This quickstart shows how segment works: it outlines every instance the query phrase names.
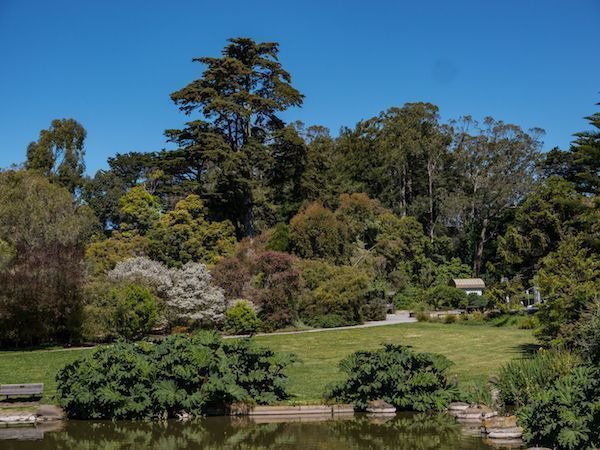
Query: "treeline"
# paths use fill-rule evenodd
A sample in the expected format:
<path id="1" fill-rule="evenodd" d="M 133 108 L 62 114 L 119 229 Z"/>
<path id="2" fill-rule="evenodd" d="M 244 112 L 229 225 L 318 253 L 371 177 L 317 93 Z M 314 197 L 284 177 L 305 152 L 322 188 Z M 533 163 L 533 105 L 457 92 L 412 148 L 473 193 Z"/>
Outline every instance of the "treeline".
<path id="1" fill-rule="evenodd" d="M 170 96 L 189 120 L 183 128 L 164 131 L 172 150 L 117 154 L 108 160 L 109 169 L 85 176 L 85 128 L 73 119 L 56 120 L 29 146 L 23 169 L 0 174 L 0 278 L 0 320 L 3 343 L 31 344 L 47 341 L 109 338 L 119 333 L 134 336 L 152 329 L 198 325 L 223 326 L 226 319 L 239 324 L 241 319 L 225 312 L 239 299 L 249 300 L 237 308 L 254 328 L 275 329 L 301 322 L 315 326 L 336 326 L 381 317 L 390 303 L 403 308 L 422 301 L 432 307 L 469 306 L 469 300 L 456 297 L 446 286 L 452 277 L 482 276 L 491 288 L 480 307 L 520 306 L 528 287 L 538 286 L 547 302 L 542 315 L 542 335 L 555 340 L 598 296 L 600 232 L 599 218 L 600 112 L 588 118 L 594 131 L 578 133 L 570 149 L 541 152 L 541 129 L 529 130 L 488 117 L 481 124 L 468 116 L 442 123 L 437 106 L 427 103 L 408 103 L 344 129 L 334 138 L 325 127 L 283 122 L 278 113 L 302 105 L 303 95 L 293 87 L 291 77 L 278 60 L 279 45 L 232 38 L 220 56 L 194 59 L 205 66 L 201 76 Z M 137 266 L 137 277 L 118 277 L 118 263 Z M 167 282 L 151 282 L 157 273 Z"/>

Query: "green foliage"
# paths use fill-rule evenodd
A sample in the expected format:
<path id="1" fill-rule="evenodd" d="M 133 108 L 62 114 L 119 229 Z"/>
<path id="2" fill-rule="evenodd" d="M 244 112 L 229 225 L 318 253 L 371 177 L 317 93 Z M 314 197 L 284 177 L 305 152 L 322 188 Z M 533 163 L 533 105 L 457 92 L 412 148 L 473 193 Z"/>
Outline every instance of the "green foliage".
<path id="1" fill-rule="evenodd" d="M 567 374 L 580 364 L 580 359 L 571 353 L 560 351 L 548 351 L 540 350 L 531 359 L 516 360 L 508 363 L 500 370 L 498 385 L 500 394 L 499 399 L 503 405 L 512 406 L 520 406 L 527 405 L 539 392 L 543 392 L 556 380 L 560 377 Z"/>
<path id="2" fill-rule="evenodd" d="M 600 301 L 594 301 L 582 315 L 580 319 L 575 323 L 570 333 L 566 337 L 567 346 L 576 352 L 581 355 L 583 359 L 600 368 Z"/>
<path id="3" fill-rule="evenodd" d="M 196 415 L 204 414 L 209 408 L 222 408 L 237 402 L 269 404 L 286 397 L 286 369 L 293 361 L 293 357 L 276 354 L 270 350 L 256 346 L 250 340 L 222 341 L 216 334 L 204 332 L 189 336 L 179 334 L 170 336 L 157 344 L 142 343 L 134 344 L 119 343 L 95 349 L 66 366 L 57 373 L 59 402 L 70 418 L 85 419 L 133 419 L 170 418 L 183 411 Z"/>
<path id="4" fill-rule="evenodd" d="M 372 247 L 375 243 L 380 228 L 378 216 L 384 213 L 385 209 L 381 207 L 378 201 L 370 198 L 364 193 L 355 193 L 351 194 L 341 194 L 339 201 L 339 205 L 335 212 L 336 216 L 347 225 L 350 240 L 360 242 L 367 247 Z"/>
<path id="5" fill-rule="evenodd" d="M 289 229 L 286 223 L 278 223 L 273 229 L 273 231 L 267 243 L 266 248 L 270 250 L 281 252 L 286 252 L 289 247 Z"/>
<path id="6" fill-rule="evenodd" d="M 41 131 L 37 142 L 30 143 L 27 149 L 27 160 L 25 165 L 26 169 L 34 171 L 66 188 L 69 192 L 74 193 L 82 187 L 85 168 L 84 158 L 85 152 L 84 145 L 86 136 L 86 132 L 82 125 L 73 119 L 54 119 L 49 129 Z"/>
<path id="7" fill-rule="evenodd" d="M 160 204 L 157 198 L 151 194 L 142 186 L 137 186 L 130 189 L 124 196 L 119 199 L 119 210 L 122 222 L 122 229 L 130 231 L 135 231 L 142 235 L 148 232 L 156 220 L 158 220 L 160 213 Z"/>
<path id="8" fill-rule="evenodd" d="M 449 286 L 439 285 L 429 289 L 423 293 L 423 301 L 434 309 L 444 309 L 461 308 L 466 306 L 468 301 L 467 294 L 462 290 Z"/>
<path id="9" fill-rule="evenodd" d="M 85 252 L 85 256 L 87 272 L 91 276 L 99 276 L 104 275 L 115 268 L 116 264 L 122 261 L 132 258 L 145 255 L 149 253 L 150 242 L 147 236 L 142 236 L 134 232 L 128 231 L 120 232 L 114 231 L 109 239 L 95 239 L 87 245 Z"/>
<path id="10" fill-rule="evenodd" d="M 202 119 L 188 123 L 184 130 L 166 130 L 170 140 L 179 146 L 178 150 L 166 153 L 172 169 L 176 160 L 175 176 L 188 173 L 196 180 L 202 182 L 200 188 L 207 186 L 212 210 L 222 214 L 234 224 L 239 236 L 253 236 L 255 232 L 255 215 L 262 182 L 269 175 L 268 152 L 262 142 L 282 128 L 283 123 L 278 114 L 290 107 L 302 105 L 303 95 L 291 85 L 291 77 L 278 60 L 279 46 L 273 42 L 257 42 L 248 38 L 233 38 L 222 51 L 222 57 L 201 57 L 193 60 L 206 65 L 204 74 L 170 96 L 186 115 L 199 111 Z"/>
<path id="11" fill-rule="evenodd" d="M 552 177 L 535 189 L 516 210 L 515 215 L 506 232 L 498 241 L 498 251 L 505 264 L 507 271 L 511 274 L 518 273 L 527 280 L 531 279 L 541 259 L 556 249 L 562 240 L 570 233 L 583 228 L 581 215 L 587 208 L 582 197 L 575 189 L 574 185 L 560 178 Z"/>
<path id="12" fill-rule="evenodd" d="M 597 298 L 600 291 L 600 258 L 582 246 L 582 240 L 577 237 L 569 237 L 562 241 L 557 250 L 544 258 L 541 263 L 541 267 L 535 278 L 535 283 L 539 286 L 545 301 L 541 306 L 538 316 L 541 325 L 538 331 L 539 337 L 546 341 L 561 342 L 572 326 L 580 317 L 582 312 Z"/>
<path id="13" fill-rule="evenodd" d="M 204 204 L 198 195 L 190 195 L 177 203 L 174 209 L 164 214 L 154 224 L 148 235 L 150 243 L 150 253 L 153 259 L 161 261 L 170 266 L 180 267 L 188 262 L 201 262 L 207 264 L 214 264 L 220 259 L 232 253 L 235 245 L 235 234 L 233 226 L 229 221 L 211 222 L 207 219 Z"/>
<path id="14" fill-rule="evenodd" d="M 70 194 L 66 189 L 34 172 L 16 171 L 0 172 L 0 241 L 2 249 L 0 271 L 0 343 L 15 345 L 32 345 L 50 341 L 72 342 L 79 339 L 82 309 L 83 259 L 83 245 L 97 224 L 88 207 L 75 205 Z"/>
<path id="15" fill-rule="evenodd" d="M 238 300 L 232 307 L 226 310 L 225 315 L 224 331 L 229 334 L 233 335 L 246 334 L 254 334 L 261 327 L 261 321 L 257 316 L 255 311 L 250 302 L 243 300 Z"/>
<path id="16" fill-rule="evenodd" d="M 145 336 L 155 326 L 158 313 L 158 300 L 154 295 L 151 290 L 143 286 L 131 284 L 113 288 L 110 295 L 115 308 L 114 317 L 114 325 L 116 333 L 121 337 L 127 340 L 136 340 Z"/>
<path id="17" fill-rule="evenodd" d="M 333 212 L 318 203 L 311 203 L 290 220 L 289 231 L 290 249 L 294 254 L 307 259 L 324 259 L 336 263 L 342 263 L 348 260 L 350 250 L 348 230 L 347 226 L 337 218 Z"/>
<path id="18" fill-rule="evenodd" d="M 381 399 L 401 410 L 428 411 L 445 409 L 457 394 L 457 389 L 448 382 L 445 371 L 451 364 L 444 356 L 425 353 L 416 353 L 404 346 L 388 344 L 375 351 L 360 351 L 352 354 L 341 361 L 340 368 L 346 375 L 346 379 L 331 386 L 326 394 L 330 399 L 352 403 L 361 410 L 365 410 L 369 401 Z"/>
<path id="19" fill-rule="evenodd" d="M 467 308 L 472 309 L 476 309 L 481 310 L 485 309 L 488 305 L 489 301 L 486 295 L 479 295 L 475 293 L 471 293 L 467 295 L 466 303 L 464 304 Z"/>
<path id="20" fill-rule="evenodd" d="M 369 279 L 365 273 L 355 268 L 347 266 L 328 266 L 322 263 L 311 268 L 308 273 L 304 274 L 308 286 L 313 288 L 302 296 L 300 306 L 300 316 L 305 323 L 314 326 L 321 326 L 325 323 L 336 323 L 342 325 L 352 325 L 362 323 L 363 319 L 363 308 L 368 303 L 370 286 Z M 318 267 L 324 268 L 329 274 L 324 271 L 317 275 L 312 270 L 320 271 Z M 324 323 L 323 316 L 328 316 Z"/>
<path id="21" fill-rule="evenodd" d="M 597 448 L 600 444 L 600 375 L 597 368 L 587 367 L 579 367 L 574 369 L 567 374 L 548 383 L 545 389 L 538 391 L 518 413 L 519 421 L 525 430 L 523 437 L 526 442 L 540 446 L 552 447 L 558 450 L 568 450 Z"/>
<path id="22" fill-rule="evenodd" d="M 459 385 L 459 391 L 458 400 L 470 404 L 485 405 L 489 407 L 497 407 L 496 403 L 493 398 L 489 384 L 482 380 L 463 385 Z"/>

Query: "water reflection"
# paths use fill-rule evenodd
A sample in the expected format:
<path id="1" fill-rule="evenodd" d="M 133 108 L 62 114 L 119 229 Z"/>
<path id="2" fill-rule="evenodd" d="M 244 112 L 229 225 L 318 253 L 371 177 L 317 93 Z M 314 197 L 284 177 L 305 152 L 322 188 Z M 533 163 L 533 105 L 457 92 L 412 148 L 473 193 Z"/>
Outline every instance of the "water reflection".
<path id="1" fill-rule="evenodd" d="M 10 450 L 69 450 L 73 449 L 92 450 L 150 449 L 157 450 L 201 449 L 205 450 L 228 449 L 246 449 L 250 450 L 269 449 L 293 450 L 298 449 L 332 450 L 351 449 L 408 449 L 417 450 L 440 449 L 463 449 L 467 450 L 490 449 L 478 437 L 466 436 L 461 431 L 461 427 L 451 418 L 445 415 L 416 414 L 384 418 L 361 416 L 315 421 L 299 420 L 274 423 L 259 423 L 249 418 L 208 418 L 185 424 L 170 421 L 165 423 L 105 422 L 87 422 L 67 421 L 54 430 L 34 429 L 20 440 L 13 436 L 0 441 L 0 448 Z"/>

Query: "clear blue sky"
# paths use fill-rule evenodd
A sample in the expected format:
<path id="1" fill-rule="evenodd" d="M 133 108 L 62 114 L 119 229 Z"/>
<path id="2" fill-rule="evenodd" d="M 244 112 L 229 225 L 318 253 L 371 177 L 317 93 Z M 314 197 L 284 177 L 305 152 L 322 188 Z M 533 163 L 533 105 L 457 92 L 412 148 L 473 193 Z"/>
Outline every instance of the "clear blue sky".
<path id="1" fill-rule="evenodd" d="M 536 126 L 546 129 L 545 148 L 568 146 L 573 133 L 587 127 L 582 117 L 599 110 L 594 104 L 600 100 L 600 48 L 598 44 L 600 0 L 396 1 L 200 1 L 168 1 L 0 0 L 0 167 L 24 161 L 25 148 L 53 118 L 75 118 L 88 129 L 87 156 L 88 173 L 106 166 L 106 158 L 118 152 L 159 150 L 164 147 L 163 129 L 179 127 L 186 119 L 171 102 L 168 95 L 200 75 L 201 65 L 191 62 L 192 57 L 218 55 L 227 38 L 241 36 L 280 42 L 282 64 L 292 73 L 294 83 L 306 96 L 304 108 L 286 112 L 286 119 L 328 126 L 336 134 L 341 125 L 352 125 L 387 108 L 411 101 L 428 101 L 439 105 L 443 120 L 469 114 L 481 119 L 487 115 L 528 128 Z"/>

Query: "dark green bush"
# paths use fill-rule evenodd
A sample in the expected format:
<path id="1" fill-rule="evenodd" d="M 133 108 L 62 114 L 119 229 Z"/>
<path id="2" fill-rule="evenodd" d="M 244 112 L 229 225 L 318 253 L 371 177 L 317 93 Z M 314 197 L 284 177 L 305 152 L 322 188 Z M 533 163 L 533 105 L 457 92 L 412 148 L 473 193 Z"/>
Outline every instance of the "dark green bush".
<path id="1" fill-rule="evenodd" d="M 565 339 L 568 346 L 575 351 L 592 364 L 600 367 L 600 301 L 597 301 L 592 304 L 575 324 L 570 332 Z"/>
<path id="2" fill-rule="evenodd" d="M 537 392 L 518 413 L 520 425 L 524 427 L 524 440 L 530 444 L 564 450 L 600 448 L 600 373 L 597 368 L 589 367 L 579 367 L 574 369 L 568 374 L 556 379 L 544 389 Z"/>
<path id="3" fill-rule="evenodd" d="M 311 317 L 305 320 L 306 325 L 316 328 L 334 328 L 341 327 L 346 325 L 346 321 L 342 316 L 335 314 L 326 314 L 322 315 Z"/>
<path id="4" fill-rule="evenodd" d="M 448 309 L 464 307 L 467 303 L 467 296 L 465 292 L 459 289 L 449 286 L 439 285 L 425 291 L 423 295 L 423 300 L 434 309 Z"/>
<path id="5" fill-rule="evenodd" d="M 346 375 L 346 379 L 329 387 L 326 396 L 330 399 L 354 404 L 359 409 L 364 410 L 370 400 L 381 399 L 393 405 L 400 410 L 428 411 L 445 409 L 458 393 L 457 388 L 448 381 L 445 371 L 452 363 L 441 355 L 425 353 L 416 353 L 407 347 L 399 345 L 388 344 L 377 350 L 356 352 L 343 359 L 340 363 L 340 368 Z"/>
<path id="6" fill-rule="evenodd" d="M 363 322 L 362 309 L 368 302 L 370 285 L 368 276 L 360 270 L 352 267 L 343 266 L 339 267 L 327 267 L 330 273 L 329 277 L 320 281 L 317 276 L 312 277 L 312 271 L 308 271 L 310 276 L 307 286 L 312 289 L 305 293 L 301 299 L 300 306 L 300 316 L 305 323 L 312 325 L 316 317 L 331 316 L 340 316 L 340 325 L 355 325 Z"/>
<path id="7" fill-rule="evenodd" d="M 224 408 L 235 402 L 266 404 L 285 398 L 286 369 L 293 360 L 291 356 L 275 354 L 272 350 L 259 347 L 249 340 L 225 342 L 214 333 L 203 332 L 190 336 L 180 334 L 169 336 L 158 344 L 143 343 L 133 344 L 119 343 L 106 347 L 99 347 L 64 367 L 57 375 L 59 401 L 69 417 L 80 419 L 163 419 L 171 417 L 184 410 L 193 415 L 200 415 L 213 408 Z"/>
<path id="8" fill-rule="evenodd" d="M 388 308 L 388 306 L 385 287 L 379 283 L 375 282 L 371 286 L 367 294 L 366 302 L 361 309 L 361 316 L 364 321 L 378 321 L 386 319 Z"/>
<path id="9" fill-rule="evenodd" d="M 266 247 L 269 250 L 280 252 L 286 252 L 289 247 L 289 229 L 287 224 L 283 223 L 278 223 L 273 229 L 273 231 L 267 242 Z"/>
<path id="10" fill-rule="evenodd" d="M 157 306 L 158 300 L 154 295 L 151 290 L 143 286 L 131 284 L 113 288 L 110 295 L 112 304 L 114 305 L 114 329 L 119 336 L 127 340 L 135 340 L 144 337 L 155 326 L 157 317 Z"/>
<path id="11" fill-rule="evenodd" d="M 251 304 L 245 300 L 239 300 L 230 308 L 225 312 L 225 318 L 224 331 L 229 334 L 233 335 L 240 334 L 253 334 L 260 328 L 261 322 Z"/>
<path id="12" fill-rule="evenodd" d="M 489 303 L 489 299 L 484 295 L 480 295 L 473 293 L 469 293 L 467 297 L 465 306 L 470 309 L 482 310 L 487 308 Z"/>
<path id="13" fill-rule="evenodd" d="M 521 406 L 526 404 L 541 391 L 545 391 L 556 379 L 568 373 L 581 362 L 579 358 L 569 352 L 540 350 L 533 358 L 512 361 L 503 366 L 499 374 L 498 387 L 500 393 L 499 400 L 504 406 Z"/>

